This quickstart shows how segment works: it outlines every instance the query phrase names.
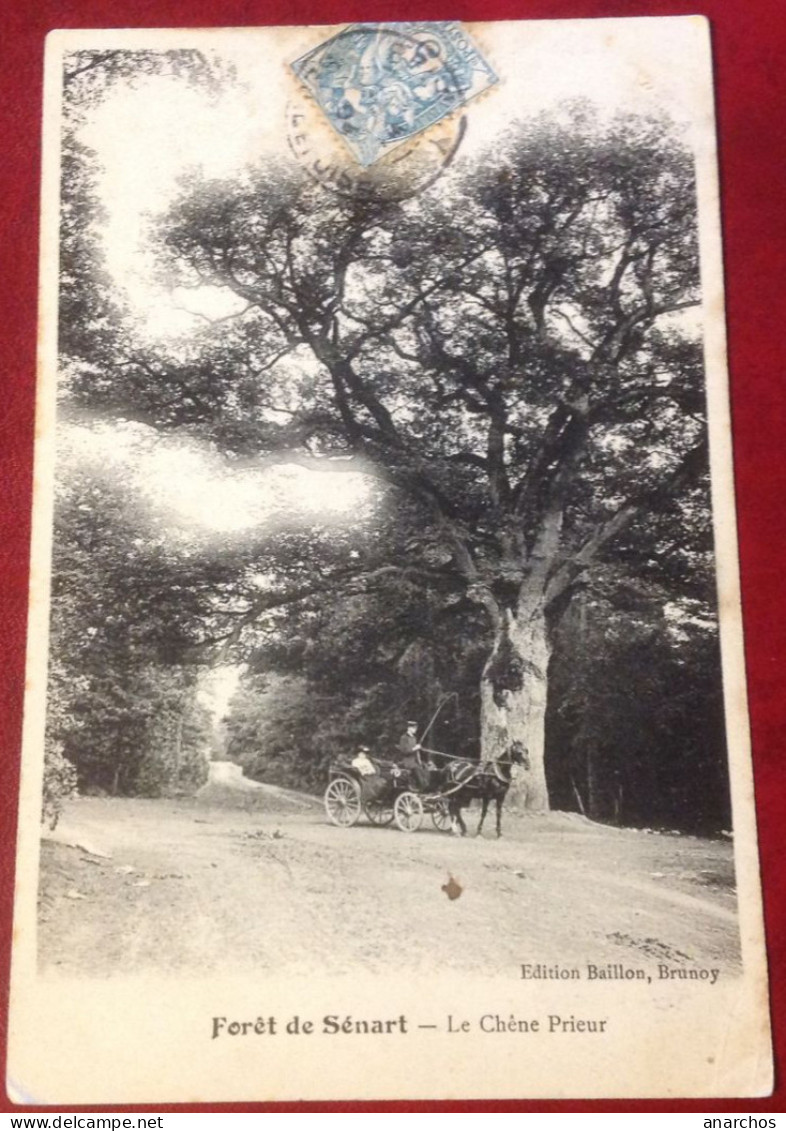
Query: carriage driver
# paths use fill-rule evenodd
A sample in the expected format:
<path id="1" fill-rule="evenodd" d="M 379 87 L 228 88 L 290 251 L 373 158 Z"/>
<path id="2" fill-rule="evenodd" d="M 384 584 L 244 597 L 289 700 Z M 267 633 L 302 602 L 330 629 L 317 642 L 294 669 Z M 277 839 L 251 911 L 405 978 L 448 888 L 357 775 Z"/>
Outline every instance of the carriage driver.
<path id="1" fill-rule="evenodd" d="M 419 757 L 421 747 L 416 738 L 417 721 L 409 721 L 405 732 L 401 737 L 398 743 L 398 749 L 399 753 L 405 756 L 416 756 L 416 764 L 420 765 L 421 761 Z"/>
<path id="2" fill-rule="evenodd" d="M 424 759 L 421 745 L 416 739 L 417 722 L 409 720 L 406 731 L 401 737 L 398 744 L 398 753 L 402 755 L 401 762 L 402 767 L 411 770 L 418 787 L 423 790 L 430 788 L 433 771 L 436 771 L 436 766 L 428 759 Z"/>

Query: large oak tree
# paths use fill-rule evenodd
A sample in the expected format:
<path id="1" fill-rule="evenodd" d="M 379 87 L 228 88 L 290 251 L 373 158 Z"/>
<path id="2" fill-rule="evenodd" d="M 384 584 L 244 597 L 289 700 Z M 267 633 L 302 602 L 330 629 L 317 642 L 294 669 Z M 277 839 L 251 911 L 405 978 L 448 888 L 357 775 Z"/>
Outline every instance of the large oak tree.
<path id="1" fill-rule="evenodd" d="M 371 539 L 339 561 L 335 551 L 288 567 L 255 598 L 239 604 L 226 638 L 236 641 L 272 608 L 327 593 L 360 592 L 394 576 L 430 588 L 449 610 L 478 609 L 488 650 L 480 684 L 482 756 L 503 757 L 513 739 L 529 748 L 528 805 L 547 808 L 544 742 L 549 663 L 556 624 L 588 571 L 633 526 L 645 534 L 648 522 L 689 498 L 702 510 L 707 497 L 694 491 L 707 472 L 701 345 L 693 310 L 700 301 L 692 157 L 665 124 L 629 117 L 602 125 L 585 110 L 519 123 L 489 152 L 450 171 L 428 192 L 402 203 L 343 197 L 313 183 L 289 165 L 270 166 L 233 183 L 191 182 L 155 231 L 162 277 L 179 288 L 219 288 L 235 297 L 235 313 L 207 326 L 185 347 L 115 357 L 99 375 L 94 367 L 75 379 L 76 394 L 163 427 L 199 430 L 230 452 L 306 462 L 337 473 L 360 467 L 404 514 L 394 554 Z"/>

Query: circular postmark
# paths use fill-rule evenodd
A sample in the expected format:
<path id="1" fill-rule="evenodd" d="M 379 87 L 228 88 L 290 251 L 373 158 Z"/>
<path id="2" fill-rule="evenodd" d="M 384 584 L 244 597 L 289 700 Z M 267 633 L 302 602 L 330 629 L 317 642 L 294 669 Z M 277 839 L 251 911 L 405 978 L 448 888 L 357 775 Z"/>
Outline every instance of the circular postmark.
<path id="1" fill-rule="evenodd" d="M 369 167 L 362 166 L 351 154 L 323 117 L 321 109 L 308 94 L 300 94 L 289 102 L 286 113 L 288 145 L 296 160 L 313 179 L 325 187 L 341 195 L 394 201 L 405 199 L 423 191 L 439 177 L 454 158 L 466 130 L 466 119 L 464 114 L 445 119 L 390 151 Z"/>

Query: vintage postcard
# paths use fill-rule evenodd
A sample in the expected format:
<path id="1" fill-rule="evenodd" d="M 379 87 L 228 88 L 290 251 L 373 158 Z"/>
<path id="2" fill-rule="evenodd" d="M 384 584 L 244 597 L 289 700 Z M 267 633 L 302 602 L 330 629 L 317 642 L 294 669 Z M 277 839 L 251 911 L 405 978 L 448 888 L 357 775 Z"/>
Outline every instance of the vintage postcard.
<path id="1" fill-rule="evenodd" d="M 38 428 L 30 630 L 7 1088 L 19 1104 L 78 1104 L 419 1098 L 760 1096 L 772 1087 L 772 1067 L 738 588 L 709 31 L 703 19 L 684 18 L 485 24 L 391 23 L 236 30 L 54 32 L 47 43 Z"/>

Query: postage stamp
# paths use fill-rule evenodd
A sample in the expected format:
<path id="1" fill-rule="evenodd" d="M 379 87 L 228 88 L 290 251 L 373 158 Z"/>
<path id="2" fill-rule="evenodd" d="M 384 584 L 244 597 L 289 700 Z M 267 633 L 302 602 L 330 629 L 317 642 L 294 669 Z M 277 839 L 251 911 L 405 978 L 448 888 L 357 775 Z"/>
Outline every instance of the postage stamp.
<path id="1" fill-rule="evenodd" d="M 353 25 L 293 62 L 292 70 L 314 97 L 331 124 L 363 167 L 372 165 L 393 148 L 439 122 L 498 81 L 495 72 L 458 22 L 408 22 Z"/>

